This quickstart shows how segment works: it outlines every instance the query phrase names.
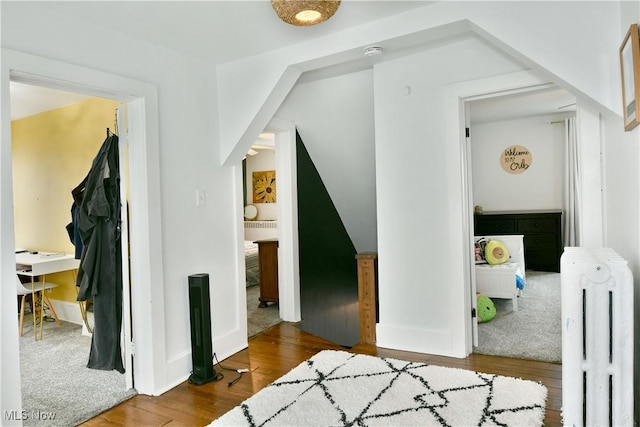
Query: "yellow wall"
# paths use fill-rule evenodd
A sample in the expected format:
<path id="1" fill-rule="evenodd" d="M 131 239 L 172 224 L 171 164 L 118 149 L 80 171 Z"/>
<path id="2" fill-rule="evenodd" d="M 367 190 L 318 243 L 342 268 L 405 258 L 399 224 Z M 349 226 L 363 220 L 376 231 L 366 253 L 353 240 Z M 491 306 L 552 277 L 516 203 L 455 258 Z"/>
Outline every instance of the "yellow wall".
<path id="1" fill-rule="evenodd" d="M 115 112 L 119 102 L 95 98 L 45 112 L 12 122 L 12 139 L 15 235 L 16 247 L 31 250 L 74 253 L 75 249 L 68 236 L 66 226 L 71 220 L 72 191 L 84 178 L 89 171 L 93 160 L 106 137 L 106 128 L 114 129 Z M 61 285 L 49 294 L 50 298 L 75 302 L 76 293 L 73 273 L 66 272 L 48 276 L 46 280 Z"/>

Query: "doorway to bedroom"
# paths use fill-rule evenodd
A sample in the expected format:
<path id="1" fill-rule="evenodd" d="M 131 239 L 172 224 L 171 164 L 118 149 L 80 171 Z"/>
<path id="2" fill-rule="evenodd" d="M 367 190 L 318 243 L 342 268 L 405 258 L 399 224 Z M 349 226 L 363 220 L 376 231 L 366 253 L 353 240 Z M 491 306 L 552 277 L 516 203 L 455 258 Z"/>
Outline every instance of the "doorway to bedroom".
<path id="1" fill-rule="evenodd" d="M 247 323 L 247 336 L 251 337 L 282 321 L 279 314 L 277 253 L 278 241 L 278 206 L 275 134 L 266 132 L 259 135 L 257 140 L 248 151 L 242 162 L 244 221 L 244 244 L 246 283 Z"/>
<path id="2" fill-rule="evenodd" d="M 565 186 L 567 171 L 567 126 L 571 126 L 576 113 L 576 98 L 562 89 L 551 87 L 545 89 L 472 101 L 468 102 L 469 137 L 473 219 L 475 251 L 475 272 L 478 323 L 478 342 L 472 349 L 476 353 L 561 363 L 560 287 L 559 260 L 564 245 L 563 224 L 566 213 Z"/>

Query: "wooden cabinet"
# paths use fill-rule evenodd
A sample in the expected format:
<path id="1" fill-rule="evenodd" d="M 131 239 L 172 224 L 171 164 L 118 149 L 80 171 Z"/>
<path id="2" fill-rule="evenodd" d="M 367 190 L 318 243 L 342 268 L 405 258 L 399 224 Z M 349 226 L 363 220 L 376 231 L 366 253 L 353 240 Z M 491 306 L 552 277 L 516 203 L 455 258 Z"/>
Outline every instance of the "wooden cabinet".
<path id="1" fill-rule="evenodd" d="M 376 340 L 377 306 L 377 288 L 376 284 L 377 266 L 377 253 L 362 253 L 356 255 L 357 263 L 358 286 L 360 329 L 360 343 L 375 344 Z"/>
<path id="2" fill-rule="evenodd" d="M 563 250 L 562 219 L 562 211 L 557 210 L 549 211 L 520 211 L 498 212 L 486 212 L 474 216 L 474 232 L 475 236 L 505 234 L 524 234 L 524 244 L 526 268 L 534 270 L 560 272 L 560 260 Z"/>
<path id="3" fill-rule="evenodd" d="M 258 245 L 258 253 L 260 280 L 260 302 L 259 307 L 266 307 L 268 302 L 279 302 L 278 277 L 278 239 L 267 239 L 253 242 Z"/>

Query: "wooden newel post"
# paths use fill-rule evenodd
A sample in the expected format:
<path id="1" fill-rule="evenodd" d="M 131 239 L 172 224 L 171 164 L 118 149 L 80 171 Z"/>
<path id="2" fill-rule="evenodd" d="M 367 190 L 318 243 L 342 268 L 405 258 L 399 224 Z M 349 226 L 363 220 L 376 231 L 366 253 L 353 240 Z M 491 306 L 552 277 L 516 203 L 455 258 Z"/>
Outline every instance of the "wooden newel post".
<path id="1" fill-rule="evenodd" d="M 376 340 L 376 329 L 378 305 L 377 304 L 377 253 L 370 252 L 362 253 L 356 255 L 357 263 L 360 327 L 360 342 L 367 344 L 375 344 Z"/>

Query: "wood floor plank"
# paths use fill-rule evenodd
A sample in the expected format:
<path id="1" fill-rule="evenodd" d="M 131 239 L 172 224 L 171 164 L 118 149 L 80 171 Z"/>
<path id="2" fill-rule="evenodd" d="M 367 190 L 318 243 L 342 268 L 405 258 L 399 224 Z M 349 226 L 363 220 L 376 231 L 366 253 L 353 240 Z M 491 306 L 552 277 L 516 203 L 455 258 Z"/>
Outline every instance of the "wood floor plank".
<path id="1" fill-rule="evenodd" d="M 171 418 L 161 415 L 163 408 L 156 404 L 153 411 L 148 411 L 138 408 L 127 401 L 99 415 L 95 418 L 82 425 L 94 426 L 99 425 L 122 426 L 130 426 L 143 425 L 149 427 L 158 427 L 163 426 L 171 422 Z M 149 396 L 135 396 L 135 400 L 143 400 Z M 98 422 L 103 424 L 95 424 Z"/>
<path id="2" fill-rule="evenodd" d="M 350 349 L 346 349 L 324 339 L 308 334 L 290 323 L 283 322 L 250 339 L 248 348 L 215 365 L 215 370 L 225 376 L 220 380 L 199 386 L 185 382 L 159 396 L 138 395 L 84 423 L 84 427 L 167 426 L 205 426 L 295 367 L 322 350 L 332 349 L 426 363 L 539 381 L 548 388 L 547 404 L 544 422 L 546 426 L 561 426 L 562 372 L 561 365 L 550 363 L 475 354 L 463 359 L 394 350 L 359 344 Z M 256 369 L 252 372 L 244 374 L 230 386 L 229 382 L 239 377 L 236 370 L 241 368 Z"/>

